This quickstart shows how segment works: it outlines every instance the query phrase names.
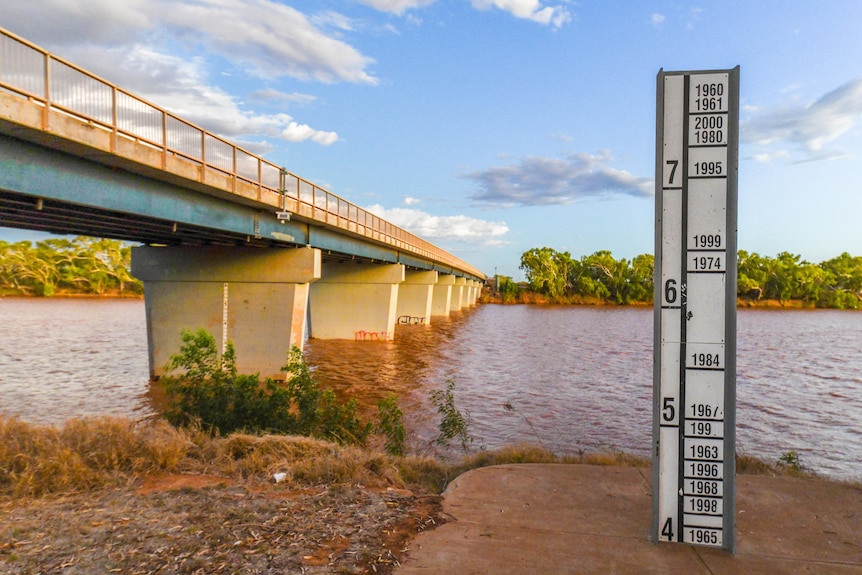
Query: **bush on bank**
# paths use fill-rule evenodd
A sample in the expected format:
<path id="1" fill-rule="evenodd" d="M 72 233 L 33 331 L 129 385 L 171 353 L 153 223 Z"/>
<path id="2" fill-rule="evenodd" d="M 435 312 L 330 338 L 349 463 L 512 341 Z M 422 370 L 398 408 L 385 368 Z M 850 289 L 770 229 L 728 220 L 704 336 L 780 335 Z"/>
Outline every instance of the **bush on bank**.
<path id="1" fill-rule="evenodd" d="M 214 336 L 202 328 L 196 332 L 183 331 L 180 352 L 172 356 L 165 370 L 178 374 L 163 376 L 160 381 L 166 392 L 170 403 L 164 415 L 169 422 L 177 426 L 199 425 L 209 432 L 225 435 L 239 431 L 301 435 L 331 440 L 339 443 L 364 444 L 372 429 L 371 424 L 362 422 L 358 416 L 356 400 L 340 403 L 331 389 L 321 390 L 313 378 L 299 348 L 294 346 L 289 352 L 287 362 L 280 370 L 288 375 L 285 382 L 277 382 L 270 378 L 260 381 L 259 374 L 245 375 L 237 373 L 234 345 L 228 341 L 224 354 L 219 355 Z"/>

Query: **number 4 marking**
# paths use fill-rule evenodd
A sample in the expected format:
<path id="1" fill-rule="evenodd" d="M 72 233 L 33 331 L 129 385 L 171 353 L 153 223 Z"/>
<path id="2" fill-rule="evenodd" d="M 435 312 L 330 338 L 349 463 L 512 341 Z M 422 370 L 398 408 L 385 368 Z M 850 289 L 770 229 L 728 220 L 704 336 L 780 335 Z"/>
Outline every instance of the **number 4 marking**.
<path id="1" fill-rule="evenodd" d="M 679 160 L 666 160 L 666 164 L 671 166 L 671 171 L 669 177 L 669 184 L 673 184 L 675 173 L 679 164 Z"/>
<path id="2" fill-rule="evenodd" d="M 668 541 L 673 541 L 674 536 L 672 524 L 673 524 L 673 518 L 668 517 L 664 524 L 664 525 L 661 531 L 661 536 L 666 537 Z"/>

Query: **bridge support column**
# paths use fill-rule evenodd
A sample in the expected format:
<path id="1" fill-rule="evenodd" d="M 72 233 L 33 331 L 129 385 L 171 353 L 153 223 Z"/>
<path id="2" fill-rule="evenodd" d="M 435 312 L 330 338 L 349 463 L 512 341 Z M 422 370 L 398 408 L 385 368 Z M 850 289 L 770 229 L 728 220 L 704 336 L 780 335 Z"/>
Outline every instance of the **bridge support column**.
<path id="1" fill-rule="evenodd" d="M 452 290 L 452 296 L 450 304 L 450 311 L 459 311 L 465 307 L 466 307 L 466 299 L 465 295 L 466 291 L 466 278 L 462 277 L 456 277 Z"/>
<path id="2" fill-rule="evenodd" d="M 463 296 L 462 307 L 468 308 L 472 307 L 475 303 L 474 299 L 474 295 L 475 289 L 473 280 L 467 279 L 464 287 Z"/>
<path id="3" fill-rule="evenodd" d="M 373 264 L 335 263 L 324 265 L 321 279 L 310 287 L 310 337 L 318 339 L 365 339 L 384 340 L 394 338 L 399 285 L 405 279 L 405 267 L 401 264 Z"/>
<path id="4" fill-rule="evenodd" d="M 470 305 L 475 305 L 479 300 L 479 298 L 482 294 L 482 282 L 477 280 L 473 280 L 473 296 Z"/>
<path id="5" fill-rule="evenodd" d="M 240 373 L 260 373 L 262 377 L 281 377 L 280 367 L 286 363 L 289 348 L 303 345 L 309 285 L 321 276 L 321 254 L 319 249 L 275 249 L 195 247 L 133 247 L 132 252 L 132 274 L 144 282 L 150 373 L 151 377 L 159 376 L 172 355 L 180 350 L 182 329 L 195 331 L 204 328 L 214 336 L 221 352 L 227 340 L 232 341 L 236 350 L 237 368 Z"/>
<path id="6" fill-rule="evenodd" d="M 423 324 L 427 325 L 431 323 L 433 295 L 438 278 L 438 271 L 414 271 L 405 271 L 405 281 L 399 286 L 397 310 L 398 323 L 405 324 Z"/>
<path id="7" fill-rule="evenodd" d="M 474 284 L 473 280 L 466 279 L 464 289 L 463 287 L 462 304 L 462 308 L 468 308 L 473 306 L 475 302 L 473 297 L 474 291 Z"/>
<path id="8" fill-rule="evenodd" d="M 452 293 L 452 288 L 455 282 L 455 276 L 444 274 L 439 275 L 437 284 L 433 287 L 432 306 L 431 315 L 434 316 L 448 317 L 450 313 L 450 308 Z"/>

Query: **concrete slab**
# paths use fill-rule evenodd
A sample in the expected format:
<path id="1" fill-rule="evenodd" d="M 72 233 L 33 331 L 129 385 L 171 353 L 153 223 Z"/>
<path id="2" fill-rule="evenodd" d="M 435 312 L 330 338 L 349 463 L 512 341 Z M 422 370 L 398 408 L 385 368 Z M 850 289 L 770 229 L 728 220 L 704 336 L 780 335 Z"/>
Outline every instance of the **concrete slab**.
<path id="1" fill-rule="evenodd" d="M 578 465 L 499 465 L 471 471 L 456 479 L 444 494 L 443 509 L 452 520 L 436 529 L 419 535 L 412 543 L 406 560 L 396 571 L 396 575 L 412 575 L 438 573 L 519 575 L 524 573 L 575 574 L 665 574 L 674 575 L 786 574 L 797 573 L 862 575 L 862 487 L 815 479 L 740 476 L 737 481 L 737 555 L 731 555 L 721 550 L 677 544 L 653 544 L 649 539 L 651 515 L 650 473 L 648 469 Z"/>

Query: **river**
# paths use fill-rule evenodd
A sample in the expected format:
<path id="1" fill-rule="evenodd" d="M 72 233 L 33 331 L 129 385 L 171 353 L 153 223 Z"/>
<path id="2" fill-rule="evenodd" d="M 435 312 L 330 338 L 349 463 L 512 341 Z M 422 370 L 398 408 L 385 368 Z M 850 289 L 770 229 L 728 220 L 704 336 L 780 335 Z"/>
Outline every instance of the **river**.
<path id="1" fill-rule="evenodd" d="M 652 310 L 648 308 L 483 305 L 433 321 L 432 326 L 398 326 L 395 342 L 309 341 L 304 352 L 322 386 L 331 386 L 343 397 L 355 397 L 369 410 L 389 391 L 397 393 L 415 447 L 420 448 L 434 436 L 436 419 L 427 395 L 453 381 L 457 407 L 470 413 L 474 449 L 520 442 L 539 443 L 559 454 L 615 449 L 648 456 L 651 434 L 652 358 Z M 789 450 L 798 452 L 803 466 L 832 479 L 862 479 L 862 313 L 825 310 L 741 310 L 738 315 L 738 368 L 737 451 L 773 462 Z M 60 423 L 68 418 L 106 414 L 143 418 L 156 414 L 158 401 L 149 383 L 143 301 L 137 300 L 105 300 L 0 298 L 0 411 L 36 423 Z"/>

